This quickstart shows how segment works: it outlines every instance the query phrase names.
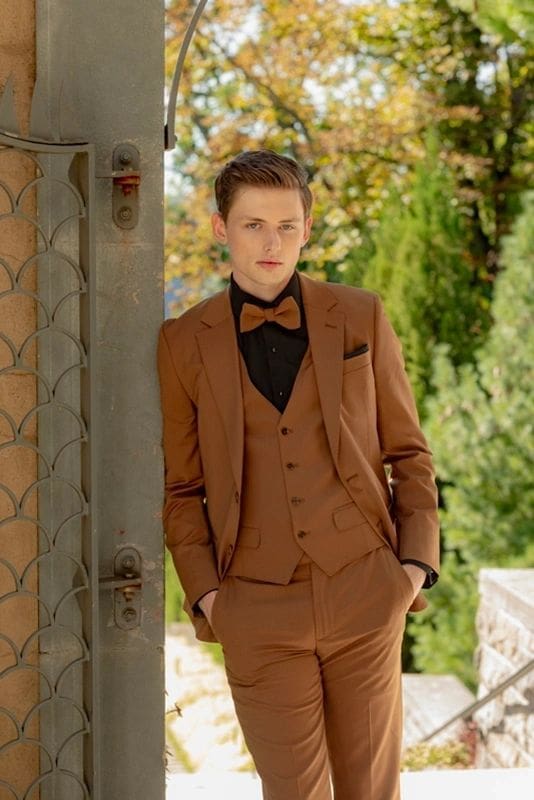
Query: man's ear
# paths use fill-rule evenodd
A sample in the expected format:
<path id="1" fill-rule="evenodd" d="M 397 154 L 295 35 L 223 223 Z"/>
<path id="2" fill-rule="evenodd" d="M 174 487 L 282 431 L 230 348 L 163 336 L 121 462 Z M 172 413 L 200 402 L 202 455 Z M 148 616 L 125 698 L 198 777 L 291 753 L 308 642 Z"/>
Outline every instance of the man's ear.
<path id="1" fill-rule="evenodd" d="M 213 234 L 216 240 L 221 244 L 226 244 L 227 240 L 226 225 L 223 218 L 219 212 L 214 212 L 211 217 L 211 221 Z"/>
<path id="2" fill-rule="evenodd" d="M 310 215 L 305 221 L 304 231 L 303 236 L 301 247 L 302 247 L 307 243 L 309 239 L 311 234 L 311 230 L 313 222 L 313 219 Z"/>

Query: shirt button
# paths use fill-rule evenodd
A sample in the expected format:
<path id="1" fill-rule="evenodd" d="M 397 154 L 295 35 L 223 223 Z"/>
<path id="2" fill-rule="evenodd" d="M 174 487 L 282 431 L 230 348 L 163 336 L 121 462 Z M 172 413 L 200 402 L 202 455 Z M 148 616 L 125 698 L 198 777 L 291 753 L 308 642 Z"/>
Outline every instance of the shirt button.
<path id="1" fill-rule="evenodd" d="M 271 350 L 271 352 L 276 353 L 277 349 L 276 347 L 272 347 Z"/>
<path id="2" fill-rule="evenodd" d="M 290 428 L 286 427 L 283 427 L 281 430 L 282 435 L 286 436 L 287 435 L 292 432 Z"/>
<path id="3" fill-rule="evenodd" d="M 293 496 L 295 497 L 291 497 L 291 502 L 293 505 L 297 505 L 304 501 L 304 498 Z"/>
<path id="4" fill-rule="evenodd" d="M 283 396 L 284 392 L 283 394 L 283 391 L 280 391 L 279 394 L 279 396 Z"/>
<path id="5" fill-rule="evenodd" d="M 299 538 L 303 538 L 307 535 L 308 531 L 300 530 L 299 530 L 297 534 L 297 535 Z"/>

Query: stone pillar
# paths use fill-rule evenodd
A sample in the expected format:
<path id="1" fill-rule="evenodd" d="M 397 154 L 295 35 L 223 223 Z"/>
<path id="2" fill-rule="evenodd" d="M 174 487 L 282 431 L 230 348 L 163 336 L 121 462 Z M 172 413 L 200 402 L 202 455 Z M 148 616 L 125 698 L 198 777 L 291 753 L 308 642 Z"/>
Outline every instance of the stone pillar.
<path id="1" fill-rule="evenodd" d="M 19 723 L 23 722 L 30 709 L 39 702 L 39 675 L 30 669 L 9 670 L 16 662 L 17 654 L 38 626 L 38 606 L 34 597 L 13 594 L 17 584 L 6 566 L 0 565 L 0 632 L 14 643 L 0 639 L 0 709 L 7 709 Z M 12 445 L 0 449 L 0 556 L 9 562 L 19 576 L 37 554 L 37 532 L 34 524 L 26 520 L 9 521 L 15 514 L 13 503 L 4 487 L 8 487 L 18 501 L 37 478 L 37 455 L 30 447 Z M 35 0 L 2 0 L 0 32 L 0 94 L 10 74 L 14 77 L 16 110 L 25 134 L 28 128 L 32 92 L 35 79 Z M 16 743 L 18 736 L 14 723 L 3 710 L 0 714 L 0 777 L 22 794 L 39 773 L 39 748 L 27 743 Z M 14 362 L 10 349 L 0 338 L 0 407 L 11 416 L 17 426 L 36 402 L 36 380 L 29 372 L 1 371 Z M 36 328 L 36 310 L 33 298 L 14 293 L 0 297 L 0 330 L 18 348 Z M 17 275 L 24 262 L 35 252 L 35 229 L 21 218 L 5 217 L 0 220 L 0 256 Z M 29 157 L 10 151 L 2 151 L 0 158 L 0 214 L 10 213 L 10 203 L 2 182 L 17 194 L 34 176 L 35 168 Z M 0 445 L 13 440 L 14 434 L 6 418 L 0 415 Z M 37 513 L 36 491 L 29 493 L 24 509 L 25 516 L 35 517 Z M 37 644 L 36 640 L 25 650 L 24 661 L 29 666 L 37 664 Z M 12 288 L 8 273 L 0 260 L 0 294 Z M 24 429 L 24 437 L 32 443 L 36 443 L 37 429 L 35 416 Z M 36 287 L 36 271 L 34 267 L 26 272 L 23 289 L 34 291 Z M 35 566 L 29 573 L 24 587 L 34 593 L 37 589 L 37 570 Z M 31 216 L 35 216 L 35 193 L 29 193 L 23 210 Z M 29 739 L 38 735 L 38 722 L 36 714 L 24 733 Z M 33 345 L 26 350 L 25 364 L 35 368 L 36 353 Z M 13 797 L 12 792 L 0 787 L 0 800 Z M 37 800 L 39 795 L 36 789 L 31 796 Z"/>
<path id="2" fill-rule="evenodd" d="M 477 621 L 479 644 L 478 653 L 479 697 L 483 696 L 508 677 L 534 658 L 534 569 L 483 569 L 480 573 L 480 599 Z M 490 768 L 505 767 L 534 767 L 534 670 L 520 681 L 506 690 L 475 715 L 480 734 L 480 742 L 477 753 L 477 766 Z"/>

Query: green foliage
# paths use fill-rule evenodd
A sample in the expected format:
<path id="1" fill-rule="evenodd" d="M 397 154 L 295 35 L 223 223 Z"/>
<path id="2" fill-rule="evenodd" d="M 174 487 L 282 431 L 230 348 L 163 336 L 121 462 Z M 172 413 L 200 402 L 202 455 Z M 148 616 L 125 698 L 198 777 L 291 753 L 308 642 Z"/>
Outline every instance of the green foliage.
<path id="1" fill-rule="evenodd" d="M 480 23 L 483 29 L 497 35 L 507 42 L 512 42 L 523 39 L 534 42 L 534 13 L 531 0 L 449 0 L 451 6 L 461 8 L 474 16 Z"/>
<path id="2" fill-rule="evenodd" d="M 460 742 L 449 742 L 441 745 L 421 744 L 413 745 L 404 751 L 401 763 L 401 771 L 421 771 L 427 769 L 463 769 L 472 766 L 472 757 L 467 745 Z"/>
<path id="3" fill-rule="evenodd" d="M 226 160 L 244 148 L 269 147 L 303 162 L 311 175 L 315 201 L 313 238 L 303 253 L 302 267 L 316 277 L 360 282 L 372 253 L 372 236 L 393 184 L 404 198 L 410 194 L 414 169 L 424 155 L 425 131 L 437 127 L 442 158 L 450 173 L 464 236 L 462 256 L 471 259 L 471 271 L 481 282 L 498 271 L 499 241 L 517 214 L 517 198 L 532 171 L 529 152 L 532 141 L 529 52 L 526 43 L 504 41 L 482 29 L 477 16 L 444 0 L 399 0 L 395 3 L 304 0 L 255 2 L 211 0 L 202 16 L 184 68 L 177 120 L 176 202 L 167 209 L 167 275 L 178 277 L 191 291 L 183 305 L 198 301 L 207 272 L 228 278 L 228 264 L 213 245 L 209 222 L 214 174 Z M 167 12 L 168 64 L 173 64 L 194 4 L 189 0 L 170 0 Z"/>
<path id="4" fill-rule="evenodd" d="M 440 158 L 438 141 L 434 132 L 426 136 L 427 153 L 425 158 L 417 165 L 410 200 L 393 187 L 374 239 L 375 253 L 364 276 L 364 285 L 379 292 L 383 298 L 387 312 L 403 344 L 405 359 L 420 410 L 431 389 L 430 383 L 433 353 L 436 344 L 448 344 L 450 358 L 455 366 L 471 361 L 481 333 L 489 327 L 488 300 L 490 291 L 488 283 L 480 280 L 465 249 L 466 237 L 465 223 L 457 207 L 453 181 L 449 170 Z"/>
<path id="5" fill-rule="evenodd" d="M 188 617 L 183 610 L 182 605 L 184 597 L 184 593 L 177 576 L 169 551 L 165 551 L 165 620 L 167 624 L 171 622 L 180 621 L 185 621 Z"/>
<path id="6" fill-rule="evenodd" d="M 497 279 L 493 308 L 494 324 L 485 343 L 476 355 L 475 364 L 454 368 L 444 348 L 437 348 L 434 369 L 435 395 L 429 400 L 427 430 L 438 472 L 444 484 L 442 492 L 445 506 L 442 515 L 445 553 L 440 581 L 432 592 L 432 613 L 410 622 L 410 631 L 416 641 L 414 652 L 417 668 L 431 671 L 454 671 L 472 685 L 474 681 L 472 657 L 476 643 L 474 625 L 477 571 L 483 566 L 512 567 L 534 566 L 534 546 L 532 516 L 534 489 L 532 478 L 534 463 L 534 400 L 531 392 L 534 374 L 534 231 L 530 223 L 534 209 L 534 193 L 529 193 L 512 235 L 505 239 L 503 258 L 506 267 Z"/>

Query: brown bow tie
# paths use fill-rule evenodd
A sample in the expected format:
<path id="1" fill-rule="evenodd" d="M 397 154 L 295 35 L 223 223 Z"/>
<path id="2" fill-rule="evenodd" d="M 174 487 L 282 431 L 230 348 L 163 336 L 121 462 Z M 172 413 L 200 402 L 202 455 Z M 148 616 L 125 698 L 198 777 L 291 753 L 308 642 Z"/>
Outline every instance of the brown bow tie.
<path id="1" fill-rule="evenodd" d="M 273 308 L 262 308 L 253 304 L 245 302 L 242 307 L 240 318 L 240 332 L 246 332 L 251 331 L 266 322 L 274 322 L 288 329 L 298 329 L 300 326 L 300 310 L 297 303 L 293 297 L 289 296 L 284 299 L 279 305 Z"/>

